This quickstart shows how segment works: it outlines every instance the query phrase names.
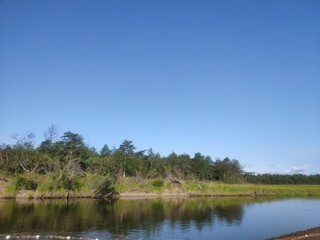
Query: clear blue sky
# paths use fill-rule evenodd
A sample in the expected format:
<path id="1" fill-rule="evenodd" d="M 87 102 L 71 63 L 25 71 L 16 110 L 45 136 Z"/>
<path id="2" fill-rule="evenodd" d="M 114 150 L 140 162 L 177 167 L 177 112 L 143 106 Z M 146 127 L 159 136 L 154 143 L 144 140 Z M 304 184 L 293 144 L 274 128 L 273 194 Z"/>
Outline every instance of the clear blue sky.
<path id="1" fill-rule="evenodd" d="M 67 131 L 83 134 L 86 142 L 99 149 L 105 144 L 118 147 L 124 139 L 131 139 L 139 150 L 151 147 L 162 155 L 167 155 L 174 151 L 179 154 L 200 152 L 213 158 L 237 158 L 247 171 L 287 173 L 293 172 L 320 173 L 320 0 L 211 1 L 163 0 L 159 1 L 141 0 L 112 0 L 108 1 L 60 0 L 1 0 L 0 8 L 0 143 L 13 143 L 12 133 L 35 132 L 37 145 L 43 140 L 43 133 L 52 123 L 58 127 L 60 135 Z"/>

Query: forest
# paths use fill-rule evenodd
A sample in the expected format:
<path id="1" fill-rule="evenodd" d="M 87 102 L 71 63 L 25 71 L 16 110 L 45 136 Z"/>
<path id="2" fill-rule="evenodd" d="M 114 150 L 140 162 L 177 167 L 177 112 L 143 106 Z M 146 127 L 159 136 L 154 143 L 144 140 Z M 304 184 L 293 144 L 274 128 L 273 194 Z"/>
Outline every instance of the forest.
<path id="1" fill-rule="evenodd" d="M 173 182 L 178 182 L 182 179 L 191 179 L 213 181 L 219 181 L 225 183 L 281 184 L 320 184 L 320 174 L 313 175 L 291 174 L 284 175 L 278 174 L 257 174 L 244 172 L 242 166 L 238 160 L 226 158 L 213 160 L 210 156 L 206 156 L 196 152 L 193 157 L 187 154 L 177 154 L 173 152 L 167 156 L 162 156 L 151 149 L 143 150 L 137 150 L 132 141 L 127 139 L 122 142 L 118 148 L 110 148 L 106 143 L 99 152 L 93 147 L 88 146 L 85 142 L 83 137 L 79 134 L 67 131 L 58 139 L 56 126 L 50 126 L 44 135 L 44 140 L 36 147 L 34 141 L 35 135 L 31 133 L 24 135 L 15 135 L 11 136 L 15 139 L 15 144 L 0 144 L 0 173 L 12 176 L 16 176 L 20 185 L 27 189 L 34 189 L 38 187 L 36 183 L 22 177 L 25 173 L 50 176 L 50 181 L 46 186 L 50 191 L 56 189 L 74 190 L 78 188 L 82 178 L 88 174 L 94 176 L 95 188 L 100 192 L 108 192 L 107 188 L 112 182 L 116 182 L 119 177 L 130 177 L 134 176 L 149 179 L 156 179 L 161 182 L 161 179 L 169 179 Z"/>

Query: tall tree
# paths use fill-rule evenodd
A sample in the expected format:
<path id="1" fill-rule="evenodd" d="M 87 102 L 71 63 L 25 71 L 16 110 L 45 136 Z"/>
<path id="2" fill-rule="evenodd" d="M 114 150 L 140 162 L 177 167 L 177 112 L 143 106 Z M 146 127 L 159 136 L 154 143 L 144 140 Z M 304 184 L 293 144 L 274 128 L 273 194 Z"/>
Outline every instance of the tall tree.
<path id="1" fill-rule="evenodd" d="M 125 139 L 119 147 L 119 151 L 123 154 L 124 154 L 124 155 L 126 159 L 128 155 L 134 154 L 134 150 L 137 148 L 133 145 L 133 141 L 128 141 L 130 140 Z"/>
<path id="2" fill-rule="evenodd" d="M 28 173 L 33 172 L 38 168 L 38 164 L 37 159 L 38 161 L 37 155 L 34 151 L 34 140 L 35 136 L 32 132 L 31 133 L 21 135 L 17 134 L 11 136 L 16 140 L 16 144 L 14 146 L 14 152 L 16 153 L 19 165 L 23 171 L 28 172 Z"/>
<path id="3" fill-rule="evenodd" d="M 242 168 L 238 160 L 232 159 L 234 160 L 231 160 L 227 157 L 222 160 L 218 159 L 214 162 L 215 179 L 225 181 L 239 181 L 241 178 L 242 180 Z"/>
<path id="4" fill-rule="evenodd" d="M 38 149 L 40 152 L 52 155 L 54 154 L 53 144 L 57 137 L 58 133 L 57 127 L 53 125 L 51 125 L 44 134 L 44 141 L 39 145 Z"/>
<path id="5" fill-rule="evenodd" d="M 51 142 L 54 142 L 56 139 L 58 135 L 58 130 L 56 126 L 55 125 L 51 125 L 44 134 L 45 141 L 46 140 L 47 140 Z"/>
<path id="6" fill-rule="evenodd" d="M 134 150 L 137 148 L 133 145 L 133 141 L 132 141 L 125 139 L 119 147 L 116 155 L 118 156 L 117 159 L 118 162 L 120 166 L 120 168 L 123 174 L 123 176 L 126 176 L 126 172 L 130 171 L 131 172 L 135 171 L 133 170 L 134 166 L 130 162 L 129 160 L 132 160 L 135 156 Z"/>
<path id="7" fill-rule="evenodd" d="M 83 153 L 85 146 L 84 140 L 82 136 L 78 134 L 67 131 L 69 132 L 65 132 L 63 136 L 61 137 L 64 144 L 63 148 L 64 148 L 65 155 L 70 159 L 72 158 L 81 157 L 81 156 Z"/>
<path id="8" fill-rule="evenodd" d="M 105 156 L 109 156 L 110 155 L 112 151 L 107 144 L 103 144 L 105 145 L 101 148 L 100 152 L 100 156 L 104 157 Z"/>

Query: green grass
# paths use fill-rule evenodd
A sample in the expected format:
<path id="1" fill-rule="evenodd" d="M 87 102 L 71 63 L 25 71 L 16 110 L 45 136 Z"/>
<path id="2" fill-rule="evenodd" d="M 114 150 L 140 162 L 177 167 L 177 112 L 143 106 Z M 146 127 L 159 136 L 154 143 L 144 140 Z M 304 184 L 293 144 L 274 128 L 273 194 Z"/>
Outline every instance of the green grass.
<path id="1" fill-rule="evenodd" d="M 157 193 L 161 192 L 161 188 L 158 184 L 154 185 L 152 180 L 144 179 L 145 178 L 131 177 L 123 177 L 119 178 L 117 183 L 115 183 L 115 192 L 119 193 L 126 192 L 133 192 L 152 193 Z"/>
<path id="2" fill-rule="evenodd" d="M 133 192 L 146 193 L 155 193 L 159 194 L 164 193 L 185 193 L 196 196 L 239 196 L 243 195 L 252 196 L 276 196 L 280 197 L 285 196 L 298 196 L 302 197 L 307 196 L 320 196 L 320 185 L 269 185 L 247 184 L 227 184 L 220 182 L 207 181 L 189 180 L 181 180 L 179 184 L 172 184 L 168 179 L 148 179 L 136 177 L 120 177 L 113 187 L 115 193 Z M 25 179 L 29 179 L 37 183 L 37 188 L 35 192 L 43 194 L 54 193 L 59 193 L 63 194 L 66 190 L 59 186 L 55 186 L 60 183 L 53 179 L 52 175 L 21 174 Z M 77 193 L 80 197 L 82 194 L 89 195 L 93 191 L 97 176 L 92 174 L 88 174 L 79 180 L 80 189 L 77 189 Z M 6 177 L 10 181 L 3 187 L 2 191 L 5 196 L 15 196 L 19 190 L 14 181 L 17 177 Z"/>
<path id="3" fill-rule="evenodd" d="M 6 196 L 13 196 L 15 195 L 17 190 L 15 185 L 14 184 L 10 184 L 6 186 L 4 192 Z"/>
<path id="4" fill-rule="evenodd" d="M 191 194 L 208 195 L 263 195 L 286 196 L 308 196 L 315 195 L 320 196 L 320 185 L 267 185 L 245 184 L 229 184 L 210 182 L 201 182 L 197 184 L 197 187 L 193 186 L 196 184 L 192 183 L 188 184 L 188 188 Z M 198 187 L 200 185 L 201 189 Z"/>
<path id="5" fill-rule="evenodd" d="M 221 195 L 226 196 L 257 195 L 272 196 L 320 196 L 320 185 L 269 185 L 247 184 L 227 184 L 219 182 L 207 181 L 198 181 L 192 180 L 181 181 L 181 185 L 172 185 L 168 180 L 164 180 L 162 187 L 154 186 L 154 180 L 149 180 L 145 179 L 141 180 L 134 178 L 127 177 L 125 178 L 121 178 L 116 185 L 116 192 L 120 193 L 123 192 L 144 192 L 148 193 L 177 192 L 177 191 L 187 193 L 191 195 L 210 195 L 217 196 Z"/>

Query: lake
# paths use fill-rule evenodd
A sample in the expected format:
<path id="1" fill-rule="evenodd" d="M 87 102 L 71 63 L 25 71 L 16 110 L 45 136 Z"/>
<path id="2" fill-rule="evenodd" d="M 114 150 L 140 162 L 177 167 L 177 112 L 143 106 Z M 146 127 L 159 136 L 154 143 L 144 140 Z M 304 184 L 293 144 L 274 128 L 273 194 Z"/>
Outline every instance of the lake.
<path id="1" fill-rule="evenodd" d="M 110 202 L 91 200 L 72 200 L 66 201 L 62 200 L 30 201 L 0 200 L 0 239 L 4 239 L 6 235 L 24 237 L 40 235 L 40 239 L 47 239 L 51 236 L 60 237 L 71 236 L 71 239 L 87 238 L 110 239 L 172 239 L 176 240 L 193 239 L 214 239 L 218 240 L 231 239 L 264 239 L 281 235 L 299 230 L 320 226 L 320 198 L 291 198 L 287 199 L 254 197 L 228 198 L 221 197 L 217 198 L 183 198 L 118 200 Z"/>

